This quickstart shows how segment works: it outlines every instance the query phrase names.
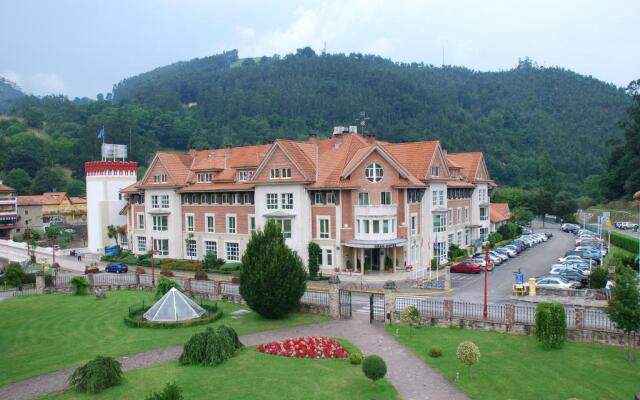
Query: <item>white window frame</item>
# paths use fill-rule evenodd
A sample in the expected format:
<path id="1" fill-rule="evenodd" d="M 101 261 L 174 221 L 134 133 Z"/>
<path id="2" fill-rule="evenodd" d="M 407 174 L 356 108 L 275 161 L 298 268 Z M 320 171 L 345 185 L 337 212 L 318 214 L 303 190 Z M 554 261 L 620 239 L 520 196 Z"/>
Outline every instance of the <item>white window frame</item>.
<path id="1" fill-rule="evenodd" d="M 252 170 L 243 170 L 238 172 L 238 181 L 243 182 L 245 182 L 251 180 L 253 176 L 254 171 Z"/>
<path id="2" fill-rule="evenodd" d="M 467 205 L 465 208 L 465 223 L 468 223 L 470 219 L 469 207 Z"/>
<path id="3" fill-rule="evenodd" d="M 211 213 L 206 213 L 204 216 L 205 228 L 205 232 L 210 233 L 215 233 L 216 229 L 215 228 L 215 214 Z M 209 218 L 213 219 L 212 220 L 212 224 L 210 226 L 209 222 Z"/>
<path id="4" fill-rule="evenodd" d="M 280 168 L 271 168 L 270 171 L 270 179 L 280 179 Z"/>
<path id="5" fill-rule="evenodd" d="M 192 213 L 186 213 L 185 216 L 185 231 L 190 232 L 195 232 L 195 215 Z"/>
<path id="6" fill-rule="evenodd" d="M 235 214 L 226 214 L 226 230 L 227 234 L 237 234 L 238 229 L 237 224 L 237 215 Z M 230 222 L 230 218 L 233 218 L 233 228 L 230 223 Z"/>
<path id="7" fill-rule="evenodd" d="M 210 247 L 213 247 L 214 249 L 213 253 L 216 255 L 216 258 L 220 258 L 218 256 L 218 250 L 217 241 L 215 240 L 204 240 L 203 243 L 203 256 L 205 256 L 210 252 L 212 252 Z M 213 246 L 209 246 L 211 245 L 209 244 L 213 244 Z"/>
<path id="8" fill-rule="evenodd" d="M 266 208 L 270 210 L 277 209 L 278 209 L 278 193 L 266 193 Z"/>
<path id="9" fill-rule="evenodd" d="M 326 246 L 322 246 L 324 247 L 321 247 L 321 266 L 327 268 L 332 268 L 334 264 L 335 260 L 335 253 L 333 247 Z"/>
<path id="10" fill-rule="evenodd" d="M 447 225 L 450 226 L 453 224 L 453 210 L 452 208 L 448 208 L 447 213 Z"/>
<path id="11" fill-rule="evenodd" d="M 436 233 L 441 232 L 445 232 L 447 228 L 446 222 L 446 215 L 444 214 L 439 214 L 439 213 L 433 215 L 433 232 Z M 439 226 L 435 224 L 437 218 L 440 222 Z"/>
<path id="12" fill-rule="evenodd" d="M 240 261 L 240 243 L 236 241 L 225 241 L 224 244 L 224 250 L 225 260 L 229 261 L 236 262 Z M 230 258 L 229 245 L 231 245 L 232 244 L 237 246 L 237 258 Z"/>
<path id="13" fill-rule="evenodd" d="M 200 183 L 211 183 L 213 180 L 213 174 L 209 172 L 207 173 L 197 173 L 197 182 Z"/>
<path id="14" fill-rule="evenodd" d="M 168 231 L 168 216 L 164 215 L 153 215 L 152 220 L 152 230 L 155 231 Z M 163 220 L 165 217 L 166 219 L 166 225 L 163 225 L 159 222 Z"/>
<path id="15" fill-rule="evenodd" d="M 154 208 L 160 208 L 159 197 L 158 195 L 151 195 L 151 207 Z"/>
<path id="16" fill-rule="evenodd" d="M 440 206 L 444 206 L 444 192 L 445 191 L 441 190 L 439 192 L 439 204 Z"/>
<path id="17" fill-rule="evenodd" d="M 186 257 L 195 258 L 197 258 L 197 243 L 196 239 L 189 239 L 185 240 L 185 253 Z"/>
<path id="18" fill-rule="evenodd" d="M 436 190 L 433 190 L 432 193 L 432 205 L 435 206 L 438 204 L 438 194 Z"/>
<path id="19" fill-rule="evenodd" d="M 167 209 L 168 207 L 169 209 L 169 195 L 161 195 L 161 208 Z"/>
<path id="20" fill-rule="evenodd" d="M 459 224 L 462 222 L 462 220 L 461 222 L 462 214 L 462 208 L 460 207 L 457 208 L 456 223 Z"/>
<path id="21" fill-rule="evenodd" d="M 142 253 L 146 253 L 147 251 L 147 240 L 146 236 L 137 236 L 137 240 L 136 241 L 138 252 Z M 142 247 L 141 245 L 142 243 Z"/>
<path id="22" fill-rule="evenodd" d="M 248 233 L 250 234 L 257 230 L 257 227 L 255 214 L 251 214 L 249 215 L 248 216 Z"/>
<path id="23" fill-rule="evenodd" d="M 483 221 L 487 221 L 489 218 L 489 212 L 488 207 L 480 207 L 480 220 Z M 484 214 L 483 216 L 483 212 L 484 210 Z"/>
<path id="24" fill-rule="evenodd" d="M 283 209 L 292 210 L 294 207 L 294 197 L 293 193 L 281 193 L 281 208 Z"/>
<path id="25" fill-rule="evenodd" d="M 285 239 L 289 239 L 292 238 L 293 222 L 291 219 L 286 218 L 284 219 L 276 219 L 275 221 L 276 223 L 280 228 L 282 232 Z M 288 220 L 289 230 L 285 229 L 285 224 Z"/>
<path id="26" fill-rule="evenodd" d="M 412 213 L 410 216 L 410 231 L 411 235 L 417 235 L 418 231 L 418 222 L 417 213 Z"/>
<path id="27" fill-rule="evenodd" d="M 317 238 L 320 239 L 331 239 L 331 221 L 330 216 L 317 216 L 316 222 L 317 224 Z M 323 230 L 323 222 L 326 222 L 326 231 Z"/>
<path id="28" fill-rule="evenodd" d="M 323 193 L 318 191 L 314 193 L 314 204 L 319 205 L 324 205 L 324 198 Z"/>
<path id="29" fill-rule="evenodd" d="M 154 244 L 155 255 L 160 256 L 168 256 L 169 254 L 169 240 L 167 239 L 154 239 Z M 159 245 L 161 243 L 166 243 L 166 248 L 163 248 L 163 247 Z"/>
<path id="30" fill-rule="evenodd" d="M 358 205 L 370 205 L 370 199 L 369 192 L 359 192 L 358 195 Z M 363 199 L 366 198 L 366 202 L 363 202 Z"/>
<path id="31" fill-rule="evenodd" d="M 381 192 L 380 193 L 380 204 L 383 205 L 391 205 L 393 201 L 392 191 L 383 191 Z M 387 198 L 388 196 L 388 200 L 387 202 Z"/>
<path id="32" fill-rule="evenodd" d="M 285 167 L 281 169 L 281 174 L 280 172 L 281 179 L 291 179 L 292 175 L 291 171 L 292 172 L 290 167 Z"/>
<path id="33" fill-rule="evenodd" d="M 327 205 L 335 205 L 336 203 L 336 197 L 335 192 L 331 191 L 330 191 L 326 193 L 325 200 Z"/>
<path id="34" fill-rule="evenodd" d="M 137 215 L 137 228 L 140 229 L 144 229 L 145 227 L 145 216 L 144 212 L 139 212 L 135 215 Z"/>
<path id="35" fill-rule="evenodd" d="M 437 177 L 441 176 L 440 175 L 440 168 L 438 166 L 435 166 L 431 167 L 431 175 Z"/>
<path id="36" fill-rule="evenodd" d="M 365 176 L 370 182 L 374 183 L 378 183 L 383 179 L 384 175 L 384 170 L 381 164 L 374 162 L 370 164 L 365 168 Z"/>

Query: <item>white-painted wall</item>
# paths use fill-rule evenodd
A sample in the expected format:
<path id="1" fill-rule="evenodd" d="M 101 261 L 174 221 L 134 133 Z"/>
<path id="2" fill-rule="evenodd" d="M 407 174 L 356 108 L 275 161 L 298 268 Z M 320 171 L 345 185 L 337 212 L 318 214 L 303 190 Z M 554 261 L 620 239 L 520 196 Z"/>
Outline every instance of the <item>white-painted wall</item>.
<path id="1" fill-rule="evenodd" d="M 179 194 L 173 189 L 149 189 L 145 190 L 145 229 L 147 240 L 147 248 L 151 251 L 153 243 L 151 239 L 168 239 L 169 247 L 168 248 L 169 252 L 168 256 L 157 256 L 160 258 L 166 257 L 180 259 L 184 258 L 184 245 L 185 243 L 182 229 L 183 225 L 181 207 L 181 199 Z M 168 212 L 168 231 L 153 231 L 153 219 L 154 211 Z M 169 208 L 162 208 L 161 195 L 169 195 Z M 152 196 L 158 195 L 160 208 L 152 208 Z"/>

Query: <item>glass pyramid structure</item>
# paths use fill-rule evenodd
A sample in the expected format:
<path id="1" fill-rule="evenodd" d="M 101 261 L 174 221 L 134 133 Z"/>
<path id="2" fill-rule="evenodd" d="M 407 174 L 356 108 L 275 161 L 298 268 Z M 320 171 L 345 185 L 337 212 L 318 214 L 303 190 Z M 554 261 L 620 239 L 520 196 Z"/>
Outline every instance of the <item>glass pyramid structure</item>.
<path id="1" fill-rule="evenodd" d="M 143 319 L 154 322 L 175 322 L 189 320 L 198 318 L 205 314 L 206 310 L 201 307 L 184 294 L 173 287 L 144 314 Z"/>

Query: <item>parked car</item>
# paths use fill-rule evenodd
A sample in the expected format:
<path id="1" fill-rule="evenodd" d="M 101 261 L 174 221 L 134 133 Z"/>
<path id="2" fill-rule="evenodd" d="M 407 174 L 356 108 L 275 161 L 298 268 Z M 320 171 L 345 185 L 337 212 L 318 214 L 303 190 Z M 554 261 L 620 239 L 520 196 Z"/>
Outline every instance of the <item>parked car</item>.
<path id="1" fill-rule="evenodd" d="M 541 288 L 552 289 L 576 289 L 576 282 L 571 282 L 564 278 L 559 276 L 543 276 L 536 278 L 536 283 L 537 287 Z"/>
<path id="2" fill-rule="evenodd" d="M 489 258 L 491 262 L 494 266 L 496 266 L 502 263 L 504 259 L 492 253 L 494 252 L 490 250 L 489 254 Z M 485 255 L 485 253 L 476 253 L 473 258 L 482 258 L 484 261 Z"/>
<path id="3" fill-rule="evenodd" d="M 587 285 L 588 281 L 588 277 L 575 270 L 565 270 L 567 271 L 562 271 L 557 275 L 566 279 L 571 282 L 576 282 L 576 288 L 580 288 Z"/>
<path id="4" fill-rule="evenodd" d="M 577 225 L 569 223 L 563 223 L 561 227 L 562 231 L 572 233 L 576 232 L 579 228 Z"/>
<path id="5" fill-rule="evenodd" d="M 492 271 L 494 268 L 494 264 L 490 260 L 487 268 L 486 265 L 486 263 L 484 257 L 480 258 L 474 258 L 473 261 L 477 264 L 484 270 L 485 268 L 486 267 L 488 271 Z"/>
<path id="6" fill-rule="evenodd" d="M 518 253 L 517 252 L 515 249 L 515 247 L 511 248 L 505 246 L 503 247 L 498 248 L 494 251 L 496 251 L 501 254 L 503 254 L 509 257 L 516 257 Z"/>
<path id="7" fill-rule="evenodd" d="M 111 263 L 106 266 L 104 271 L 106 272 L 113 273 L 127 273 L 128 271 L 128 267 L 126 264 L 119 262 L 114 262 L 116 263 Z"/>
<path id="8" fill-rule="evenodd" d="M 513 251 L 518 255 L 521 251 L 520 247 L 514 244 L 510 244 L 505 246 L 504 247 Z"/>
<path id="9" fill-rule="evenodd" d="M 455 273 L 480 273 L 482 270 L 481 266 L 472 259 L 467 259 L 455 264 L 450 267 L 450 272 Z"/>
<path id="10" fill-rule="evenodd" d="M 507 261 L 509 258 L 508 254 L 502 254 L 499 252 L 495 250 L 491 250 L 493 251 L 490 251 L 490 256 L 492 255 L 500 259 L 501 261 L 502 262 Z"/>

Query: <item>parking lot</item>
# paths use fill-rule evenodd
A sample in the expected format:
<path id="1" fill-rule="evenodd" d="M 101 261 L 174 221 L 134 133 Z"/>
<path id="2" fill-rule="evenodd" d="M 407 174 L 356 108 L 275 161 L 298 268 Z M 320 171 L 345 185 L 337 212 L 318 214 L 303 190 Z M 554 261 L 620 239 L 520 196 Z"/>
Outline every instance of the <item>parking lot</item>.
<path id="1" fill-rule="evenodd" d="M 554 263 L 568 251 L 575 247 L 575 235 L 562 232 L 557 225 L 549 225 L 543 229 L 540 227 L 534 228 L 534 232 L 552 232 L 554 236 L 547 241 L 524 251 L 516 257 L 502 263 L 488 274 L 488 292 L 489 302 L 498 303 L 510 300 L 512 293 L 512 286 L 515 281 L 515 273 L 519 270 L 524 274 L 525 279 L 542 275 L 547 273 L 550 265 Z M 482 302 L 484 294 L 484 272 L 480 274 L 451 274 L 453 292 L 440 297 L 475 302 Z"/>

